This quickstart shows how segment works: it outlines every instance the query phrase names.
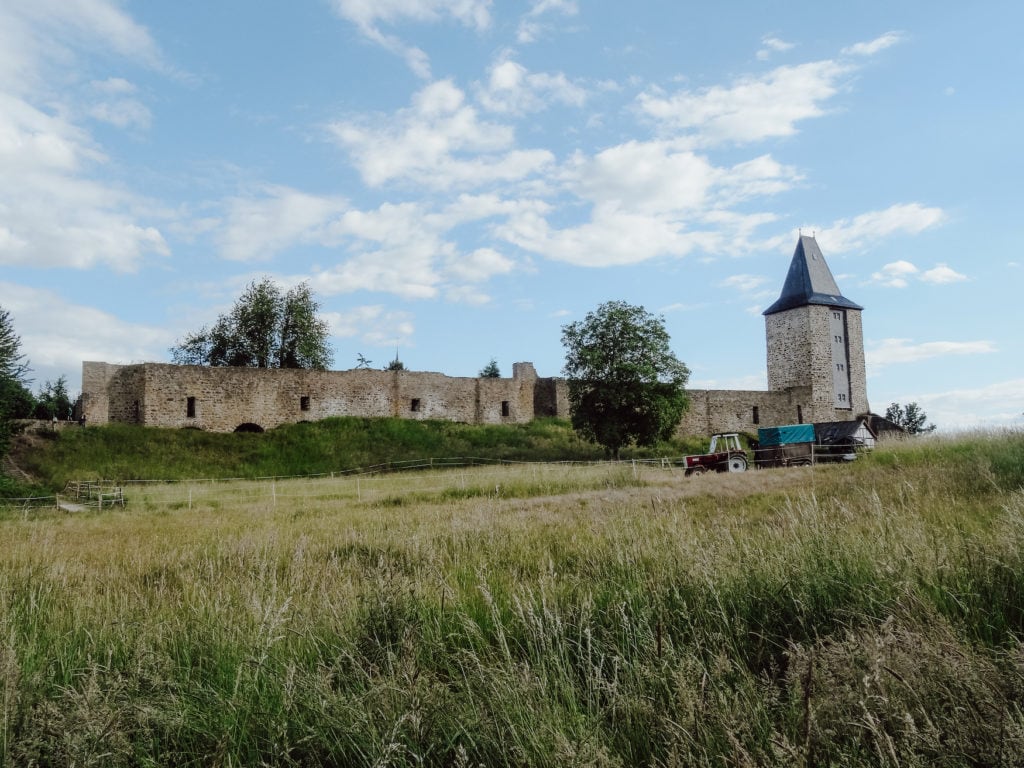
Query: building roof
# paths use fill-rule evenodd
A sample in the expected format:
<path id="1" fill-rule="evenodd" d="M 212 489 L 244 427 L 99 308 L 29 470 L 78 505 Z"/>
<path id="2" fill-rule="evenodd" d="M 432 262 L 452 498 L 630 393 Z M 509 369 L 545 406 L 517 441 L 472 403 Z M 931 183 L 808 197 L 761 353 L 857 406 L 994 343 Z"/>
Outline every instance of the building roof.
<path id="1" fill-rule="evenodd" d="M 852 421 L 816 422 L 813 426 L 817 442 L 821 444 L 839 444 L 848 442 L 856 438 L 861 430 L 865 430 L 872 439 L 877 436 L 864 416 Z"/>
<path id="2" fill-rule="evenodd" d="M 814 237 L 800 235 L 795 252 L 779 299 L 762 313 L 768 315 L 799 307 L 810 305 L 820 305 L 849 308 L 860 310 L 864 308 L 843 297 Z"/>

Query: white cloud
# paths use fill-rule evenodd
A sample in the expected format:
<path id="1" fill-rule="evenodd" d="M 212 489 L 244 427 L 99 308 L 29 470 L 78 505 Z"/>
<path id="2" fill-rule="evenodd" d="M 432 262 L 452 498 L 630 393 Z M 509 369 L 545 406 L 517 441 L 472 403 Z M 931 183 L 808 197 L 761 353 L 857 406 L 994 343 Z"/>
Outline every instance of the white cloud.
<path id="1" fill-rule="evenodd" d="M 580 197 L 592 201 L 601 212 L 622 211 L 657 213 L 691 211 L 706 206 L 712 189 L 721 180 L 721 173 L 706 158 L 689 151 L 676 151 L 672 143 L 631 141 L 602 151 L 591 157 L 578 154 L 571 159 L 565 172 L 570 185 Z"/>
<path id="2" fill-rule="evenodd" d="M 491 296 L 475 286 L 467 285 L 460 285 L 448 288 L 445 292 L 445 296 L 446 300 L 452 303 L 465 304 L 473 306 L 481 306 L 491 302 Z"/>
<path id="3" fill-rule="evenodd" d="M 773 53 L 784 52 L 793 48 L 794 44 L 782 40 L 773 36 L 767 36 L 761 39 L 764 47 L 757 52 L 757 58 L 760 60 L 766 60 L 770 58 Z"/>
<path id="4" fill-rule="evenodd" d="M 588 222 L 578 226 L 559 230 L 551 229 L 546 221 L 537 216 L 525 215 L 513 218 L 503 225 L 496 227 L 497 234 L 520 247 L 555 260 L 588 267 L 604 267 L 636 264 L 658 256 L 683 256 L 701 244 L 702 236 L 698 233 L 685 233 L 680 222 L 664 215 L 639 214 L 610 209 L 602 211 Z"/>
<path id="5" fill-rule="evenodd" d="M 922 281 L 935 284 L 944 284 L 960 282 L 967 280 L 966 276 L 957 272 L 945 264 L 940 264 L 935 267 L 922 273 L 921 278 Z"/>
<path id="6" fill-rule="evenodd" d="M 890 31 L 870 41 L 862 42 L 852 45 L 841 50 L 844 55 L 859 56 L 871 56 L 902 41 L 904 37 L 900 32 Z"/>
<path id="7" fill-rule="evenodd" d="M 918 234 L 925 230 L 942 224 L 947 216 L 941 208 L 925 206 L 919 203 L 894 204 L 885 210 L 867 212 L 852 219 L 842 219 L 823 229 L 817 229 L 816 238 L 827 253 L 841 253 L 863 247 L 896 234 Z M 803 228 L 805 232 L 815 228 L 809 226 Z"/>
<path id="8" fill-rule="evenodd" d="M 910 339 L 888 338 L 867 345 L 865 352 L 866 360 L 869 367 L 877 367 L 900 363 L 911 363 L 934 358 L 992 353 L 997 351 L 995 344 L 991 341 L 983 340 L 966 342 L 942 341 L 915 343 Z"/>
<path id="9" fill-rule="evenodd" d="M 715 86 L 698 91 L 683 90 L 668 96 L 650 89 L 638 97 L 638 104 L 641 111 L 658 122 L 665 130 L 685 133 L 701 145 L 740 144 L 796 134 L 798 122 L 826 114 L 823 104 L 838 92 L 843 77 L 853 71 L 850 65 L 832 59 L 795 65 L 779 67 L 761 76 L 741 78 L 727 87 Z"/>
<path id="10" fill-rule="evenodd" d="M 404 58 L 412 71 L 423 79 L 430 79 L 430 67 L 428 57 L 421 49 L 403 42 L 400 38 L 384 33 L 380 26 L 406 21 L 425 23 L 436 23 L 450 17 L 466 26 L 482 30 L 490 25 L 490 0 L 333 0 L 332 5 L 339 16 L 353 23 L 367 39 Z"/>
<path id="11" fill-rule="evenodd" d="M 491 111 L 501 113 L 521 114 L 543 110 L 552 102 L 582 107 L 587 97 L 586 89 L 570 82 L 564 74 L 532 73 L 519 63 L 504 57 L 491 67 L 487 82 L 478 88 L 478 97 L 482 106 Z"/>
<path id="12" fill-rule="evenodd" d="M 903 260 L 884 265 L 881 270 L 872 274 L 872 280 L 885 286 L 897 288 L 902 288 L 908 285 L 907 277 L 918 274 L 919 270 L 911 263 Z"/>
<path id="13" fill-rule="evenodd" d="M 148 66 L 160 66 L 160 54 L 147 31 L 121 12 L 114 3 L 86 0 L 71 4 L 42 0 L 0 7 L 0 179 L 0 264 L 87 269 L 101 265 L 120 271 L 133 271 L 147 254 L 166 255 L 170 252 L 161 232 L 155 226 L 138 220 L 150 214 L 148 203 L 126 189 L 102 179 L 108 159 L 92 136 L 75 121 L 73 104 L 80 100 L 68 71 L 74 74 L 81 49 L 95 49 L 122 54 Z M 125 80 L 113 79 L 98 83 L 98 97 L 91 110 L 97 118 L 123 126 L 145 127 L 149 120 L 148 109 L 126 95 L 130 86 Z M 55 90 L 46 77 L 52 71 L 66 74 L 52 81 L 71 86 L 66 94 Z"/>
<path id="14" fill-rule="evenodd" d="M 674 141 L 631 141 L 588 156 L 579 152 L 568 160 L 557 177 L 564 191 L 591 206 L 587 222 L 555 228 L 542 210 L 522 209 L 494 227 L 495 234 L 524 249 L 560 261 L 595 267 L 633 264 L 657 257 L 681 257 L 698 248 L 709 255 L 749 251 L 750 239 L 758 227 L 775 219 L 772 214 L 738 212 L 729 209 L 741 200 L 768 195 L 791 186 L 799 174 L 765 155 L 729 168 L 715 167 L 707 158 Z"/>
<path id="15" fill-rule="evenodd" d="M 872 273 L 871 280 L 886 287 L 903 288 L 907 287 L 909 278 L 913 277 L 923 282 L 934 284 L 946 284 L 963 281 L 968 278 L 944 264 L 938 265 L 932 269 L 923 272 L 910 262 L 903 260 L 884 265 L 880 271 Z"/>
<path id="16" fill-rule="evenodd" d="M 329 126 L 330 133 L 351 155 L 365 182 L 371 186 L 378 186 L 393 180 L 409 181 L 434 188 L 475 187 L 498 182 L 516 181 L 543 170 L 553 162 L 553 155 L 545 150 L 524 151 L 514 149 L 514 132 L 510 126 L 480 120 L 475 109 L 465 103 L 465 94 L 449 80 L 429 84 L 415 96 L 411 107 L 385 119 L 355 122 L 337 122 Z"/>
<path id="17" fill-rule="evenodd" d="M 222 253 L 226 259 L 241 261 L 264 260 L 287 248 L 299 243 L 317 242 L 324 245 L 327 241 L 327 223 L 348 211 L 348 202 L 341 198 L 309 195 L 290 188 L 267 186 L 259 197 L 229 199 L 226 204 L 227 208 L 225 224 L 218 237 Z"/>
<path id="18" fill-rule="evenodd" d="M 394 346 L 407 345 L 414 334 L 415 328 L 412 316 L 409 312 L 388 310 L 383 305 L 367 305 L 352 308 L 344 312 L 326 312 L 321 315 L 329 326 L 331 335 L 340 338 L 356 338 L 376 346 Z"/>
<path id="19" fill-rule="evenodd" d="M 95 81 L 89 85 L 93 96 L 87 111 L 91 117 L 119 128 L 149 129 L 152 118 L 150 111 L 142 102 L 134 97 L 137 88 L 123 78 L 112 78 L 104 81 Z"/>
<path id="20" fill-rule="evenodd" d="M 122 363 L 168 359 L 168 349 L 175 342 L 172 333 L 166 329 L 126 322 L 109 313 L 94 307 L 70 303 L 55 292 L 0 281 L 0 306 L 11 312 L 25 353 L 29 359 L 35 386 L 66 374 L 70 390 L 75 391 L 81 387 L 81 366 L 83 359 Z"/>
<path id="21" fill-rule="evenodd" d="M 534 42 L 546 31 L 552 27 L 552 23 L 545 22 L 543 17 L 552 14 L 559 14 L 563 16 L 574 16 L 578 14 L 578 3 L 574 0 L 534 0 L 529 11 L 521 21 L 517 33 L 517 41 L 522 44 L 528 44 Z"/>
<path id="22" fill-rule="evenodd" d="M 765 284 L 769 283 L 769 279 L 763 276 L 744 274 L 731 276 L 720 282 L 718 286 L 746 293 L 753 293 L 759 291 Z"/>
<path id="23" fill-rule="evenodd" d="M 926 413 L 929 421 L 935 423 L 942 431 L 978 428 L 1021 427 L 1024 423 L 1024 378 L 993 383 L 978 387 L 928 393 L 916 392 L 889 397 L 883 402 L 918 403 Z"/>
<path id="24" fill-rule="evenodd" d="M 469 254 L 449 258 L 446 267 L 446 273 L 453 278 L 470 283 L 479 283 L 484 282 L 496 275 L 510 273 L 516 264 L 510 259 L 491 248 L 480 248 Z"/>
<path id="25" fill-rule="evenodd" d="M 490 0 L 334 0 L 334 6 L 339 15 L 353 22 L 362 30 L 373 29 L 378 23 L 391 24 L 407 20 L 423 23 L 435 23 L 448 16 L 467 26 L 485 30 L 490 24 Z"/>

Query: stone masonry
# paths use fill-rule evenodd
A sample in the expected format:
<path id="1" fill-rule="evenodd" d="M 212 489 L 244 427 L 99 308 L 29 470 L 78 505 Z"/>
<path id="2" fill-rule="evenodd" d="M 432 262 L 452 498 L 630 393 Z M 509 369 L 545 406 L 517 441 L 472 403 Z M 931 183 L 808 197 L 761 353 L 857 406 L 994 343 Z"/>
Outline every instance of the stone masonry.
<path id="1" fill-rule="evenodd" d="M 524 423 L 542 416 L 569 417 L 567 386 L 563 379 L 538 377 L 532 362 L 514 363 L 512 378 L 451 377 L 430 372 L 368 370 L 324 371 L 187 366 L 158 363 L 123 365 L 84 361 L 82 411 L 88 424 L 123 423 L 175 428 L 192 427 L 213 431 L 262 430 L 285 424 L 337 416 L 382 417 L 447 420 L 477 424 Z M 676 432 L 681 435 L 702 435 L 733 431 L 755 433 L 759 426 L 852 420 L 869 412 L 860 307 L 842 296 L 813 237 L 801 236 L 780 299 L 765 311 L 768 391 L 689 390 L 691 404 Z"/>

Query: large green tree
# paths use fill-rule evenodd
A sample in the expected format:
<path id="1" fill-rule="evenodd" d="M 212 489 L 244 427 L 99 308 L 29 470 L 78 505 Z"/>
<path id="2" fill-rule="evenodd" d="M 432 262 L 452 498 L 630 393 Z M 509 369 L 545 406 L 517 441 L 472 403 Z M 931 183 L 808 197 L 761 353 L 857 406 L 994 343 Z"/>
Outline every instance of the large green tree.
<path id="1" fill-rule="evenodd" d="M 690 370 L 672 353 L 663 318 L 652 315 L 643 308 L 620 301 L 611 301 L 601 305 L 582 320 L 562 327 L 562 342 L 566 350 L 566 361 L 563 372 L 567 382 L 572 425 L 578 434 L 601 445 L 616 459 L 622 447 L 630 444 L 649 445 L 672 436 L 688 404 L 685 388 Z"/>
<path id="2" fill-rule="evenodd" d="M 62 375 L 54 382 L 47 380 L 37 394 L 33 415 L 38 419 L 51 419 L 55 417 L 60 420 L 70 419 L 72 410 L 72 402 L 68 393 L 66 376 Z"/>
<path id="3" fill-rule="evenodd" d="M 10 435 L 10 419 L 29 416 L 34 403 L 34 398 L 26 386 L 29 369 L 28 361 L 21 351 L 21 340 L 15 331 L 13 318 L 8 311 L 0 307 L 0 455 L 6 451 Z"/>
<path id="4" fill-rule="evenodd" d="M 927 413 L 914 401 L 904 406 L 894 402 L 888 406 L 885 418 L 903 428 L 906 433 L 911 434 L 929 433 L 936 429 L 936 424 L 927 424 Z"/>
<path id="5" fill-rule="evenodd" d="M 189 334 L 171 350 L 173 362 L 181 364 L 269 368 L 298 368 L 326 370 L 332 362 L 332 354 L 327 341 L 329 330 L 327 324 L 318 314 L 319 305 L 307 284 L 302 283 L 284 292 L 271 278 L 263 278 L 248 285 L 229 313 L 220 316 L 212 326 Z"/>

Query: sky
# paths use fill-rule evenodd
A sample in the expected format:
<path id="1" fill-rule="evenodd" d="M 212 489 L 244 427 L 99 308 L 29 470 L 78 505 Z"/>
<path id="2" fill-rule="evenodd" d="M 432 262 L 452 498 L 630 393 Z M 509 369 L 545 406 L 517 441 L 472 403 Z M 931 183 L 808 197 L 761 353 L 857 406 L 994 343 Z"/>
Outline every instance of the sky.
<path id="1" fill-rule="evenodd" d="M 843 3 L 658 0 L 294 0 L 290 2 L 91 0 L 0 0 L 0 306 L 12 314 L 36 388 L 63 375 L 76 393 L 83 361 L 168 362 L 172 345 L 227 312 L 248 283 L 268 275 L 285 287 L 307 280 L 329 325 L 336 370 L 400 359 L 408 369 L 474 377 L 493 357 L 507 377 L 515 361 L 533 361 L 540 376 L 558 376 L 565 360 L 560 330 L 608 300 L 628 301 L 664 318 L 675 354 L 691 368 L 691 388 L 766 389 L 764 309 L 778 297 L 800 232 L 815 235 L 844 295 L 862 306 L 870 405 L 879 414 L 892 402 L 919 404 L 941 431 L 1024 425 L 1024 250 L 1024 45 L 1024 3 L 927 0 Z"/>

